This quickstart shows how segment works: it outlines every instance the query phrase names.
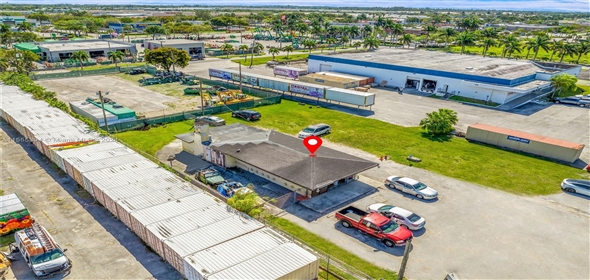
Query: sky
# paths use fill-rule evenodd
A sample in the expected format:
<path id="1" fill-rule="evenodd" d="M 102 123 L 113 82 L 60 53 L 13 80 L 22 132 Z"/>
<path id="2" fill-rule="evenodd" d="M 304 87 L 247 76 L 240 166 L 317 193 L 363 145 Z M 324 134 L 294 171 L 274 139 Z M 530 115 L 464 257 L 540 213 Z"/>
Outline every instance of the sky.
<path id="1" fill-rule="evenodd" d="M 321 1 L 313 0 L 247 0 L 249 1 L 231 0 L 201 1 L 189 0 L 125 0 L 124 4 L 134 4 L 167 5 L 198 4 L 233 5 L 237 6 L 246 5 L 282 5 L 313 6 L 317 5 L 339 7 L 390 7 L 399 6 L 417 8 L 423 8 L 427 7 L 434 8 L 480 9 L 519 10 L 560 11 L 585 12 L 590 12 L 590 0 L 413 0 L 409 1 L 393 0 L 375 0 L 371 1 L 353 0 L 325 0 Z M 119 5 L 123 2 L 119 0 L 0 0 L 0 3 L 27 4 L 86 4 Z"/>

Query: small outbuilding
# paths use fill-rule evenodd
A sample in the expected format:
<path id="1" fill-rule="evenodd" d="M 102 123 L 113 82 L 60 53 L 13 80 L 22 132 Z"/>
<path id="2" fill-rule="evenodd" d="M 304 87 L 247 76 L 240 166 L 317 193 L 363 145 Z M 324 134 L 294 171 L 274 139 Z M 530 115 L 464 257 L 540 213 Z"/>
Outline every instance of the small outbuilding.
<path id="1" fill-rule="evenodd" d="M 579 158 L 585 145 L 535 134 L 498 127 L 480 123 L 476 123 L 468 127 L 466 134 L 466 140 L 479 142 L 513 150 L 520 151 L 531 154 L 562 161 L 573 163 Z"/>

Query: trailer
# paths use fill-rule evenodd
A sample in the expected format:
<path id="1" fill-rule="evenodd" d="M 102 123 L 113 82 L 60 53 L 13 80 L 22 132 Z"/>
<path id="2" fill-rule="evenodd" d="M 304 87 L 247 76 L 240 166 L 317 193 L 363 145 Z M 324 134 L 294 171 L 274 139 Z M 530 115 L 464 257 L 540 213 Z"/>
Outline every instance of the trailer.
<path id="1" fill-rule="evenodd" d="M 299 77 L 307 74 L 308 73 L 307 69 L 303 69 L 291 67 L 281 66 L 275 66 L 273 70 L 274 76 L 276 77 L 277 75 L 286 77 L 294 79 L 298 79 Z"/>
<path id="2" fill-rule="evenodd" d="M 316 84 L 307 83 L 303 82 L 296 82 L 290 84 L 289 91 L 293 93 L 296 93 L 318 98 L 323 98 L 325 99 L 326 88 Z"/>
<path id="3" fill-rule="evenodd" d="M 326 88 L 325 100 L 340 102 L 360 106 L 369 107 L 375 104 L 375 93 L 362 92 L 358 91 L 339 88 Z"/>
<path id="4" fill-rule="evenodd" d="M 0 236 L 7 235 L 13 231 L 21 229 L 30 227 L 34 221 L 29 212 L 20 199 L 15 193 L 2 196 L 0 196 Z"/>

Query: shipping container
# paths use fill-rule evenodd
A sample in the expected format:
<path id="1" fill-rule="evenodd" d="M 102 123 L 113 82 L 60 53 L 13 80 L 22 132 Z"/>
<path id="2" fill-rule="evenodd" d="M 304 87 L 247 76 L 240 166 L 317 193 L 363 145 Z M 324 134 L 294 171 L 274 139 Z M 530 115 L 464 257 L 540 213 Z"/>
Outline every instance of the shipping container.
<path id="1" fill-rule="evenodd" d="M 215 198 L 205 193 L 197 193 L 184 198 L 172 201 L 144 209 L 139 210 L 129 213 L 128 220 L 121 220 L 130 228 L 132 228 L 131 224 L 147 226 L 153 223 L 190 212 L 203 207 L 218 203 Z M 125 218 L 125 215 L 121 216 Z"/>
<path id="2" fill-rule="evenodd" d="M 375 94 L 373 93 L 362 92 L 353 90 L 349 90 L 340 88 L 327 88 L 326 90 L 325 99 L 328 100 L 340 102 L 354 105 L 363 106 L 370 106 L 374 105 L 375 99 Z"/>
<path id="3" fill-rule="evenodd" d="M 211 275 L 265 253 L 282 245 L 290 242 L 289 240 L 271 229 L 267 228 L 264 228 L 247 234 L 194 253 L 184 258 L 184 276 L 186 279 L 193 280 L 197 279 L 201 280 L 206 279 Z M 268 263 L 269 267 L 281 266 L 282 264 Z M 259 278 L 263 280 L 268 278 Z"/>
<path id="4" fill-rule="evenodd" d="M 202 192 L 202 190 L 198 190 L 188 182 L 168 183 L 165 181 L 144 181 L 104 191 L 105 207 L 118 218 L 123 215 L 128 216 L 128 213 L 138 210 L 161 204 L 170 201 L 186 197 L 198 192 Z M 128 219 L 126 216 L 122 219 Z"/>
<path id="5" fill-rule="evenodd" d="M 235 216 L 219 221 L 184 234 L 167 239 L 163 243 L 165 258 L 172 266 L 182 273 L 184 270 L 184 258 L 196 252 L 227 241 L 262 228 L 263 224 L 251 218 L 245 218 L 239 214 Z"/>
<path id="6" fill-rule="evenodd" d="M 158 255 L 164 257 L 164 253 L 162 243 L 165 240 L 194 230 L 233 216 L 240 213 L 234 209 L 223 203 L 218 203 L 201 208 L 191 212 L 154 223 L 146 226 L 145 241 Z"/>
<path id="7" fill-rule="evenodd" d="M 135 184 L 147 180 L 151 180 L 155 178 L 167 176 L 173 176 L 173 174 L 162 168 L 158 166 L 159 167 L 153 167 L 136 171 L 132 173 L 128 173 L 116 174 L 106 179 L 96 180 L 92 182 L 93 193 L 96 200 L 102 205 L 107 205 L 104 197 L 104 191 L 112 188 L 116 188 L 130 184 Z"/>
<path id="8" fill-rule="evenodd" d="M 84 163 L 123 155 L 136 154 L 134 151 L 117 142 L 104 142 L 73 149 L 57 151 L 58 155 L 70 166 L 74 165 L 77 166 Z M 75 175 L 73 170 L 66 170 L 67 174 L 73 178 L 76 176 L 80 177 L 80 173 Z"/>
<path id="9" fill-rule="evenodd" d="M 302 248 L 293 243 L 285 243 L 274 249 L 243 262 L 211 275 L 205 279 L 211 280 L 220 279 L 274 279 L 289 280 L 293 279 L 304 280 L 313 280 L 318 279 L 319 263 L 319 258 Z"/>
<path id="10" fill-rule="evenodd" d="M 307 74 L 308 73 L 307 69 L 303 69 L 291 67 L 283 66 L 275 66 L 273 70 L 273 74 L 276 76 L 278 75 L 294 79 L 298 79 L 299 77 Z"/>
<path id="11" fill-rule="evenodd" d="M 292 82 L 290 85 L 289 91 L 293 93 L 301 94 L 306 95 L 312 97 L 321 98 L 325 98 L 325 87 L 320 86 L 316 84 L 307 83 L 305 82 L 299 81 L 297 82 Z"/>
<path id="12" fill-rule="evenodd" d="M 263 88 L 267 88 L 280 91 L 287 92 L 289 91 L 289 82 L 284 80 L 274 78 L 270 77 L 263 77 L 265 78 L 260 78 L 258 79 L 258 83 L 259 87 Z"/>
<path id="13" fill-rule="evenodd" d="M 91 171 L 83 173 L 83 180 L 87 180 L 87 182 L 92 182 L 103 179 L 115 176 L 118 174 L 135 172 L 140 170 L 154 168 L 158 167 L 158 165 L 149 160 L 145 159 L 144 160 L 120 165 L 108 168 Z M 91 190 L 87 190 L 90 194 L 94 194 L 92 188 Z M 84 182 L 82 182 L 82 185 L 85 189 Z"/>
<path id="14" fill-rule="evenodd" d="M 317 72 L 313 74 L 319 74 L 337 77 L 345 78 L 353 80 L 358 82 L 358 86 L 363 86 L 369 84 L 374 83 L 374 77 L 369 77 L 356 75 L 352 74 L 338 72 L 334 72 L 330 71 L 332 72 Z"/>
<path id="15" fill-rule="evenodd" d="M 477 123 L 468 127 L 466 134 L 466 139 L 470 141 L 474 141 L 487 144 L 535 155 L 567 162 L 572 163 L 576 161 L 580 156 L 585 146 L 584 144 L 576 143 L 535 134 L 498 127 L 480 123 Z"/>

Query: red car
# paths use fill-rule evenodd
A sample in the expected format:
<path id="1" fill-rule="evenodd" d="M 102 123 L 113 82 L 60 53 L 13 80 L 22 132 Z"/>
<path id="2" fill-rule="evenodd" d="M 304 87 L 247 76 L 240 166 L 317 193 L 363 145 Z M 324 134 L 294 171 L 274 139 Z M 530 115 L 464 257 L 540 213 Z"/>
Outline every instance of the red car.
<path id="1" fill-rule="evenodd" d="M 350 206 L 334 214 L 336 218 L 341 221 L 342 226 L 349 228 L 353 227 L 358 229 L 371 236 L 380 240 L 388 247 L 401 246 L 405 245 L 407 241 L 413 238 L 413 235 L 411 231 L 398 225 L 388 218 L 377 213 L 369 213 L 355 207 Z"/>

